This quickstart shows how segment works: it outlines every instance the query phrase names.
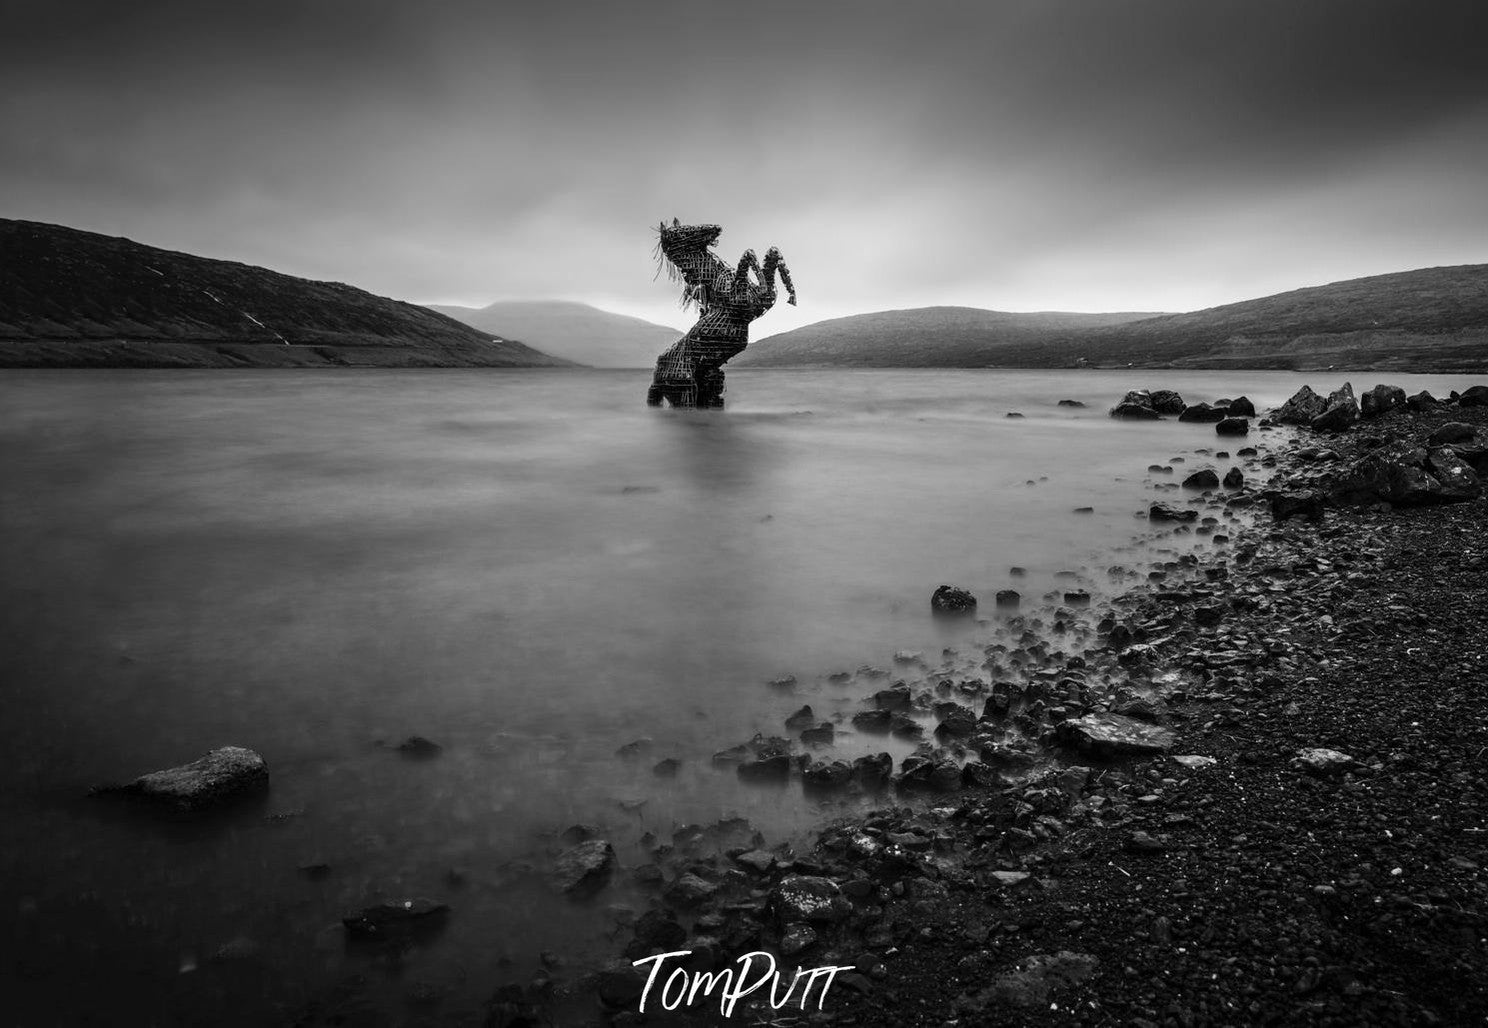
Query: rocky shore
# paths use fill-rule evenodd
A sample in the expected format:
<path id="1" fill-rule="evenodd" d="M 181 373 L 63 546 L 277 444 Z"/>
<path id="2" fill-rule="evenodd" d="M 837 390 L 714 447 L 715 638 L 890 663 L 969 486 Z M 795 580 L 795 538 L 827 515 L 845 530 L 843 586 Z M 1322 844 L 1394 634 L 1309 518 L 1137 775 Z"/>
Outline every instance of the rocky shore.
<path id="1" fill-rule="evenodd" d="M 495 995 L 487 1023 L 983 1025 L 1480 1024 L 1488 1013 L 1488 676 L 1488 536 L 1478 475 L 1488 419 L 1475 394 L 1429 402 L 1372 389 L 1364 405 L 1337 390 L 1309 419 L 1355 402 L 1355 409 L 1291 433 L 1266 417 L 1239 480 L 1191 483 L 1170 532 L 1210 534 L 1216 544 L 1148 569 L 1110 568 L 1128 587 L 1107 603 L 1078 591 L 998 620 L 981 677 L 939 679 L 906 656 L 899 685 L 886 682 L 852 728 L 913 732 L 907 713 L 932 713 L 937 729 L 892 775 L 880 758 L 829 762 L 785 737 L 755 740 L 720 754 L 744 774 L 800 775 L 808 787 L 885 790 L 873 811 L 824 828 L 812 849 L 769 848 L 742 823 L 682 830 L 633 875 L 655 888 L 652 908 L 622 917 L 624 956 L 602 972 L 565 985 L 545 978 Z M 771 1004 L 768 988 L 743 998 L 725 1021 L 714 993 L 666 1014 L 655 997 L 638 1013 L 647 975 L 631 961 L 672 950 L 689 973 L 722 971 L 750 950 L 767 950 L 787 969 L 845 965 L 824 1002 Z M 789 724 L 793 735 L 831 730 L 804 708 Z M 941 614 L 975 616 L 968 599 L 940 592 Z"/>

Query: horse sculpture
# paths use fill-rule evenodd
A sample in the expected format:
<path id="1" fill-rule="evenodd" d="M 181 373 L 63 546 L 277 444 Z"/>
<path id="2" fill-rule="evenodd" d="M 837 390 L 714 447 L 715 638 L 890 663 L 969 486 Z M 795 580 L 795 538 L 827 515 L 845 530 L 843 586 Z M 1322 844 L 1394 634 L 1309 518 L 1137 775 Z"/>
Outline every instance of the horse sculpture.
<path id="1" fill-rule="evenodd" d="M 672 280 L 683 282 L 683 307 L 698 305 L 698 321 L 680 340 L 659 357 L 646 403 L 658 406 L 722 408 L 724 385 L 722 365 L 747 347 L 749 324 L 774 306 L 777 297 L 774 285 L 777 270 L 789 294 L 788 304 L 797 304 L 792 279 L 777 247 L 769 248 L 761 265 L 753 250 L 745 250 L 736 268 L 731 269 L 712 251 L 722 230 L 719 225 L 682 225 L 675 218 L 672 224 L 661 223 L 657 254 Z"/>

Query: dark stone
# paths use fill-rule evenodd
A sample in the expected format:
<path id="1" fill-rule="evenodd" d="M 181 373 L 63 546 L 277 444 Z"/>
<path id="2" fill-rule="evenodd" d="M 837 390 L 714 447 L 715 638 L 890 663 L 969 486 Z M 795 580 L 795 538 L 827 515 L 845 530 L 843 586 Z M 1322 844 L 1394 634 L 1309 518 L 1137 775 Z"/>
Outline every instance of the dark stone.
<path id="1" fill-rule="evenodd" d="M 975 596 L 964 590 L 948 585 L 942 585 L 934 591 L 931 600 L 932 612 L 943 615 L 961 615 L 975 613 L 977 603 Z"/>
<path id="2" fill-rule="evenodd" d="M 1482 385 L 1475 385 L 1464 390 L 1459 394 L 1458 405 L 1463 408 L 1472 407 L 1488 407 L 1488 386 Z"/>
<path id="3" fill-rule="evenodd" d="M 750 781 L 783 781 L 789 778 L 792 765 L 791 757 L 785 754 L 776 754 L 757 759 L 742 761 L 737 768 L 737 774 L 742 779 Z"/>
<path id="4" fill-rule="evenodd" d="M 1178 508 L 1162 503 L 1153 503 L 1149 509 L 1149 518 L 1153 521 L 1170 521 L 1185 522 L 1197 520 L 1198 512 L 1193 509 Z"/>
<path id="5" fill-rule="evenodd" d="M 1244 436 L 1248 434 L 1249 428 L 1249 420 L 1242 418 L 1225 418 L 1216 425 L 1217 434 L 1223 436 Z"/>
<path id="6" fill-rule="evenodd" d="M 665 758 L 653 766 L 653 773 L 661 777 L 675 777 L 680 769 L 681 761 L 676 758 Z"/>
<path id="7" fill-rule="evenodd" d="M 835 734 L 834 725 L 830 722 L 823 722 L 817 725 L 804 729 L 800 735 L 802 741 L 812 745 L 829 745 L 834 742 Z"/>
<path id="8" fill-rule="evenodd" d="M 435 928 L 444 920 L 450 908 L 445 904 L 422 898 L 416 898 L 397 902 L 386 902 L 365 908 L 360 913 L 343 918 L 343 925 L 350 936 L 371 939 L 379 939 L 414 933 Z"/>
<path id="9" fill-rule="evenodd" d="M 1304 385 L 1274 413 L 1274 420 L 1282 424 L 1303 425 L 1310 425 L 1315 418 L 1323 413 L 1327 406 L 1327 401 L 1316 393 L 1308 386 Z"/>
<path id="10" fill-rule="evenodd" d="M 1360 409 L 1350 383 L 1345 383 L 1342 387 L 1329 395 L 1323 412 L 1312 420 L 1311 425 L 1315 430 L 1334 431 L 1345 431 L 1360 419 Z"/>
<path id="11" fill-rule="evenodd" d="M 800 709 L 786 718 L 784 724 L 787 729 L 794 730 L 816 724 L 817 719 L 810 705 L 804 705 Z"/>
<path id="12" fill-rule="evenodd" d="M 1407 406 L 1414 411 L 1420 411 L 1432 409 L 1439 405 L 1440 401 L 1425 389 L 1407 398 Z"/>
<path id="13" fill-rule="evenodd" d="M 417 759 L 428 759 L 438 755 L 443 750 L 441 746 L 422 736 L 415 735 L 407 738 L 396 747 L 399 753 L 406 757 Z"/>
<path id="14" fill-rule="evenodd" d="M 1397 386 L 1378 384 L 1359 397 L 1361 418 L 1375 418 L 1407 403 L 1405 390 Z"/>
<path id="15" fill-rule="evenodd" d="M 836 883 L 825 877 L 806 875 L 789 875 L 783 879 L 771 894 L 770 905 L 778 920 L 783 924 L 808 923 L 834 923 L 845 919 L 851 914 L 851 905 Z"/>
<path id="16" fill-rule="evenodd" d="M 1187 488 L 1203 489 L 1216 488 L 1220 485 L 1220 479 L 1216 471 L 1210 468 L 1205 468 L 1192 473 L 1183 480 L 1183 486 Z"/>
<path id="17" fill-rule="evenodd" d="M 804 769 L 802 775 L 804 784 L 808 787 L 820 789 L 832 789 L 846 786 L 853 778 L 853 767 L 840 759 L 836 761 L 815 763 Z"/>
<path id="18" fill-rule="evenodd" d="M 971 709 L 955 704 L 947 704 L 940 712 L 941 720 L 936 729 L 937 735 L 959 738 L 968 737 L 974 733 L 977 721 L 976 716 Z"/>
<path id="19" fill-rule="evenodd" d="M 911 705 L 911 696 L 907 686 L 900 685 L 889 689 L 880 690 L 873 695 L 873 700 L 878 710 L 891 711 L 898 711 L 907 710 Z"/>
<path id="20" fill-rule="evenodd" d="M 1244 476 L 1239 467 L 1231 467 L 1227 472 L 1222 481 L 1225 487 L 1231 489 L 1237 489 L 1243 487 L 1244 481 Z"/>
<path id="21" fill-rule="evenodd" d="M 615 863 L 615 853 L 610 843 L 601 839 L 593 839 L 578 844 L 565 851 L 557 857 L 549 873 L 549 880 L 558 891 L 566 893 L 584 893 L 596 891 L 608 881 Z"/>
<path id="22" fill-rule="evenodd" d="M 1277 521 L 1283 521 L 1296 516 L 1302 516 L 1312 521 L 1318 521 L 1322 518 L 1325 505 L 1325 498 L 1321 493 L 1314 491 L 1275 492 L 1270 498 L 1272 515 Z"/>
<path id="23" fill-rule="evenodd" d="M 1067 720 L 1057 725 L 1056 736 L 1062 744 L 1099 757 L 1110 757 L 1159 753 L 1166 751 L 1173 745 L 1174 735 L 1170 730 L 1146 724 L 1131 718 L 1114 714 L 1092 714 L 1076 719 Z"/>
<path id="24" fill-rule="evenodd" d="M 1185 408 L 1179 416 L 1179 421 L 1193 423 L 1213 423 L 1221 421 L 1226 415 L 1226 409 L 1205 403 L 1199 403 Z"/>
<path id="25" fill-rule="evenodd" d="M 852 762 L 853 778 L 866 785 L 873 786 L 881 785 L 889 779 L 893 770 L 893 760 L 891 755 L 885 751 L 876 754 L 859 757 Z"/>
<path id="26" fill-rule="evenodd" d="M 686 930 L 678 921 L 675 915 L 667 910 L 654 908 L 640 915 L 634 924 L 633 939 L 625 951 L 626 956 L 635 959 L 657 953 L 680 950 L 687 936 Z"/>
<path id="27" fill-rule="evenodd" d="M 1451 503 L 1475 499 L 1482 494 L 1481 482 L 1475 471 L 1450 447 L 1428 449 L 1397 441 L 1360 457 L 1335 485 L 1332 496 L 1341 503 L 1370 503 L 1383 501 L 1398 505 L 1417 506 Z"/>
<path id="28" fill-rule="evenodd" d="M 184 812 L 196 812 L 238 797 L 263 791 L 269 784 L 269 773 L 265 762 L 258 753 L 244 747 L 226 746 L 212 751 L 191 763 L 146 774 L 126 784 L 102 786 L 92 790 L 95 795 L 114 794 L 134 796 L 163 804 Z"/>
<path id="29" fill-rule="evenodd" d="M 854 727 L 860 731 L 871 733 L 885 733 L 889 732 L 892 715 L 888 709 L 877 709 L 858 712 L 853 715 L 851 721 Z"/>
<path id="30" fill-rule="evenodd" d="M 1435 430 L 1429 437 L 1428 442 L 1433 446 L 1456 443 L 1472 439 L 1477 431 L 1473 425 L 1460 422 L 1448 422 Z"/>
<path id="31" fill-rule="evenodd" d="M 1001 590 L 996 593 L 995 601 L 997 608 L 1017 608 L 1021 600 L 1021 596 L 1017 591 L 1009 589 Z"/>
<path id="32" fill-rule="evenodd" d="M 1185 404 L 1180 394 L 1172 390 L 1155 390 L 1150 393 L 1150 406 L 1160 414 L 1179 414 L 1185 410 Z"/>
<path id="33" fill-rule="evenodd" d="M 1228 414 L 1233 417 L 1255 417 L 1257 413 L 1253 403 L 1248 397 L 1242 395 L 1229 402 L 1226 409 Z"/>
<path id="34" fill-rule="evenodd" d="M 1082 408 L 1086 406 L 1086 404 L 1080 401 L 1071 399 L 1061 399 L 1057 405 L 1061 407 Z"/>
<path id="35" fill-rule="evenodd" d="M 1116 404 L 1110 411 L 1110 417 L 1128 419 L 1151 420 L 1159 419 L 1161 415 L 1148 403 L 1133 402 L 1129 399 Z"/>

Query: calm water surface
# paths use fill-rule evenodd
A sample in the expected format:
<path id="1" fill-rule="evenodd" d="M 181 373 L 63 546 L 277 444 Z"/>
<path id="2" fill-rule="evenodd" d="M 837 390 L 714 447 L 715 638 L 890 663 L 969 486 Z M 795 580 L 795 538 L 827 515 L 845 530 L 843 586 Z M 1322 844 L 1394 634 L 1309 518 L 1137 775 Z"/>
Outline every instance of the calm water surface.
<path id="1" fill-rule="evenodd" d="M 840 809 L 787 790 L 749 788 L 708 759 L 810 701 L 821 716 L 848 715 L 881 680 L 826 681 L 830 673 L 891 664 L 896 650 L 923 650 L 930 666 L 975 668 L 979 628 L 940 629 L 927 618 L 930 591 L 950 581 L 984 596 L 1011 585 L 1037 597 L 1073 569 L 1098 593 L 1106 565 L 1170 557 L 1176 544 L 1138 517 L 1155 494 L 1147 465 L 1218 444 L 1210 425 L 1111 422 L 1104 412 L 1128 387 L 1176 388 L 1193 401 L 1246 393 L 1264 410 L 1307 382 L 1320 389 L 1343 377 L 1249 372 L 735 371 L 726 413 L 661 412 L 642 407 L 647 372 L 133 372 L 0 373 L 0 639 L 6 892 L 20 935 L 6 993 L 22 1024 L 275 1023 L 345 994 L 397 1024 L 420 989 L 442 995 L 441 1017 L 469 1015 L 498 981 L 528 977 L 545 947 L 578 964 L 614 951 L 603 909 L 554 899 L 536 879 L 569 824 L 601 825 L 629 866 L 639 862 L 641 834 L 741 815 L 775 844 Z M 271 765 L 273 789 L 262 806 L 182 827 L 80 797 L 89 785 L 183 762 L 224 743 L 257 748 Z M 394 962 L 345 949 L 338 918 L 377 899 L 408 895 L 448 899 L 456 911 L 443 935 Z M 416 733 L 443 745 L 437 760 L 409 762 L 387 746 Z M 1394 382 L 1443 394 L 1467 380 L 1422 376 Z M 655 741 L 647 760 L 623 762 L 615 748 L 643 736 Z M 838 756 L 885 748 L 843 733 Z M 675 779 L 655 776 L 650 765 L 671 755 L 684 763 Z M 618 883 L 600 902 L 644 903 Z M 296 869 L 320 861 L 332 872 L 314 881 Z M 799 679 L 792 693 L 764 684 L 787 673 Z M 214 959 L 227 942 L 246 958 Z"/>

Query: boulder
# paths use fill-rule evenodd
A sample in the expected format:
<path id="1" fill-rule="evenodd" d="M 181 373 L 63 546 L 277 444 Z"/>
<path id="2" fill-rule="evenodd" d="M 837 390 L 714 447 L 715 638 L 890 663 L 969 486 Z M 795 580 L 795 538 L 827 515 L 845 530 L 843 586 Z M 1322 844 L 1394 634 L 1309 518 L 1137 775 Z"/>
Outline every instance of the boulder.
<path id="1" fill-rule="evenodd" d="M 888 709 L 876 709 L 854 713 L 851 719 L 852 726 L 860 731 L 870 733 L 887 733 L 890 729 L 892 714 Z"/>
<path id="2" fill-rule="evenodd" d="M 975 732 L 977 722 L 975 713 L 971 709 L 955 704 L 948 704 L 941 712 L 941 720 L 936 729 L 936 735 L 957 738 L 967 738 Z"/>
<path id="3" fill-rule="evenodd" d="M 1152 503 L 1149 509 L 1149 518 L 1153 521 L 1173 521 L 1184 522 L 1197 520 L 1198 512 L 1193 509 L 1178 508 L 1162 503 Z"/>
<path id="4" fill-rule="evenodd" d="M 1407 506 L 1434 505 L 1475 499 L 1482 494 L 1481 482 L 1475 471 L 1450 447 L 1425 448 L 1398 441 L 1361 456 L 1334 485 L 1333 498 L 1342 503 L 1367 503 L 1384 502 Z"/>
<path id="5" fill-rule="evenodd" d="M 853 767 L 842 760 L 827 762 L 819 762 L 811 765 L 804 769 L 802 775 L 804 785 L 809 788 L 822 789 L 833 789 L 845 786 L 853 779 Z"/>
<path id="6" fill-rule="evenodd" d="M 937 792 L 954 792 L 962 786 L 961 768 L 951 759 L 932 760 L 924 757 L 910 756 L 903 759 L 899 776 L 896 783 L 899 788 L 907 790 L 925 790 Z"/>
<path id="7" fill-rule="evenodd" d="M 1359 420 L 1360 409 L 1350 383 L 1345 383 L 1342 387 L 1329 395 L 1322 413 L 1312 419 L 1311 426 L 1314 430 L 1333 431 L 1342 431 L 1347 429 Z"/>
<path id="8" fill-rule="evenodd" d="M 1248 434 L 1249 428 L 1249 421 L 1244 418 L 1224 418 L 1216 424 L 1216 431 L 1219 436 L 1244 436 Z"/>
<path id="9" fill-rule="evenodd" d="M 1233 417 L 1255 417 L 1257 412 L 1252 401 L 1247 397 L 1242 395 L 1229 402 L 1227 406 L 1227 413 Z"/>
<path id="10" fill-rule="evenodd" d="M 1216 423 L 1226 417 L 1227 409 L 1202 402 L 1187 407 L 1180 413 L 1179 420 L 1183 422 L 1198 423 Z"/>
<path id="11" fill-rule="evenodd" d="M 1016 608 L 1020 605 L 1021 599 L 1021 595 L 1015 590 L 1006 589 L 1000 590 L 996 593 L 995 602 L 997 607 L 1005 609 Z"/>
<path id="12" fill-rule="evenodd" d="M 1488 386 L 1476 385 L 1468 388 L 1460 393 L 1458 403 L 1460 407 L 1488 407 Z"/>
<path id="13" fill-rule="evenodd" d="M 814 725 L 817 719 L 810 705 L 802 705 L 804 706 L 786 718 L 784 724 L 787 729 L 795 730 Z"/>
<path id="14" fill-rule="evenodd" d="M 1422 411 L 1432 409 L 1439 405 L 1440 401 L 1427 390 L 1423 390 L 1410 396 L 1406 400 L 1408 408 L 1414 411 Z"/>
<path id="15" fill-rule="evenodd" d="M 853 779 L 869 786 L 879 786 L 886 782 L 893 773 L 893 758 L 888 752 L 881 752 L 876 754 L 859 757 L 852 761 Z"/>
<path id="16" fill-rule="evenodd" d="M 736 772 L 739 778 L 749 781 L 784 781 L 789 778 L 792 766 L 791 757 L 786 754 L 774 754 L 751 760 L 746 760 L 739 763 Z"/>
<path id="17" fill-rule="evenodd" d="M 596 891 L 608 881 L 615 863 L 615 854 L 610 842 L 600 839 L 584 841 L 568 849 L 558 856 L 549 872 L 548 879 L 558 892 L 574 894 Z"/>
<path id="18" fill-rule="evenodd" d="M 1098 757 L 1114 757 L 1162 753 L 1172 747 L 1175 737 L 1173 731 L 1117 714 L 1093 714 L 1061 722 L 1056 729 L 1056 736 L 1062 744 Z"/>
<path id="19" fill-rule="evenodd" d="M 1326 502 L 1324 495 L 1316 491 L 1287 491 L 1274 493 L 1270 497 L 1271 512 L 1275 520 L 1282 521 L 1298 516 L 1306 517 L 1309 521 L 1317 521 L 1321 520 Z"/>
<path id="20" fill-rule="evenodd" d="M 448 905 L 422 898 L 386 902 L 368 907 L 358 913 L 341 919 L 348 935 L 369 939 L 379 939 L 410 934 L 435 928 L 442 923 L 449 911 Z"/>
<path id="21" fill-rule="evenodd" d="M 268 787 L 269 774 L 266 764 L 258 753 L 244 747 L 226 746 L 212 751 L 191 763 L 146 774 L 126 784 L 103 786 L 92 791 L 96 794 L 115 794 L 136 796 L 186 812 L 195 812 L 240 796 L 264 790 Z"/>
<path id="22" fill-rule="evenodd" d="M 851 912 L 851 904 L 836 883 L 825 877 L 806 875 L 791 875 L 784 877 L 770 896 L 770 906 L 781 924 L 813 923 L 832 923 L 844 920 Z"/>
<path id="23" fill-rule="evenodd" d="M 1187 476 L 1182 483 L 1185 488 L 1202 489 L 1217 488 L 1220 484 L 1220 479 L 1216 471 L 1211 468 L 1205 468 L 1196 471 Z"/>
<path id="24" fill-rule="evenodd" d="M 1325 400 L 1305 384 L 1274 413 L 1274 419 L 1281 424 L 1310 425 L 1313 419 L 1324 412 L 1327 405 Z"/>
<path id="25" fill-rule="evenodd" d="M 1432 446 L 1438 446 L 1456 443 L 1472 439 L 1476 432 L 1475 426 L 1460 422 L 1449 422 L 1440 426 L 1429 436 L 1428 441 Z"/>
<path id="26" fill-rule="evenodd" d="M 1057 406 L 1075 408 L 1083 408 L 1087 405 L 1081 401 L 1070 399 L 1062 399 L 1058 401 Z"/>
<path id="27" fill-rule="evenodd" d="M 1161 416 L 1153 405 L 1152 394 L 1146 391 L 1133 390 L 1127 393 L 1110 411 L 1110 416 L 1118 418 L 1146 419 L 1148 420 L 1157 419 Z"/>
<path id="28" fill-rule="evenodd" d="M 891 711 L 898 711 L 907 710 L 911 705 L 911 695 L 907 686 L 901 684 L 891 688 L 877 691 L 873 695 L 874 704 L 880 710 Z"/>
<path id="29" fill-rule="evenodd" d="M 662 896 L 675 908 L 686 909 L 700 906 L 713 898 L 719 892 L 719 887 L 696 874 L 688 872 L 683 874 L 666 888 Z"/>
<path id="30" fill-rule="evenodd" d="M 1155 390 L 1150 393 L 1150 406 L 1160 414 L 1179 414 L 1183 412 L 1186 405 L 1180 394 L 1172 390 Z"/>
<path id="31" fill-rule="evenodd" d="M 1231 489 L 1238 489 L 1243 487 L 1244 483 L 1244 475 L 1239 467 L 1231 467 L 1225 475 L 1222 481 L 1225 487 Z"/>
<path id="32" fill-rule="evenodd" d="M 931 600 L 932 611 L 937 614 L 948 615 L 961 615 L 974 613 L 977 605 L 976 597 L 965 590 L 948 585 L 942 585 L 934 591 Z"/>
<path id="33" fill-rule="evenodd" d="M 1380 416 L 1396 408 L 1406 405 L 1407 397 L 1403 388 L 1384 384 L 1378 384 L 1360 396 L 1360 413 L 1363 418 L 1372 418 Z"/>

